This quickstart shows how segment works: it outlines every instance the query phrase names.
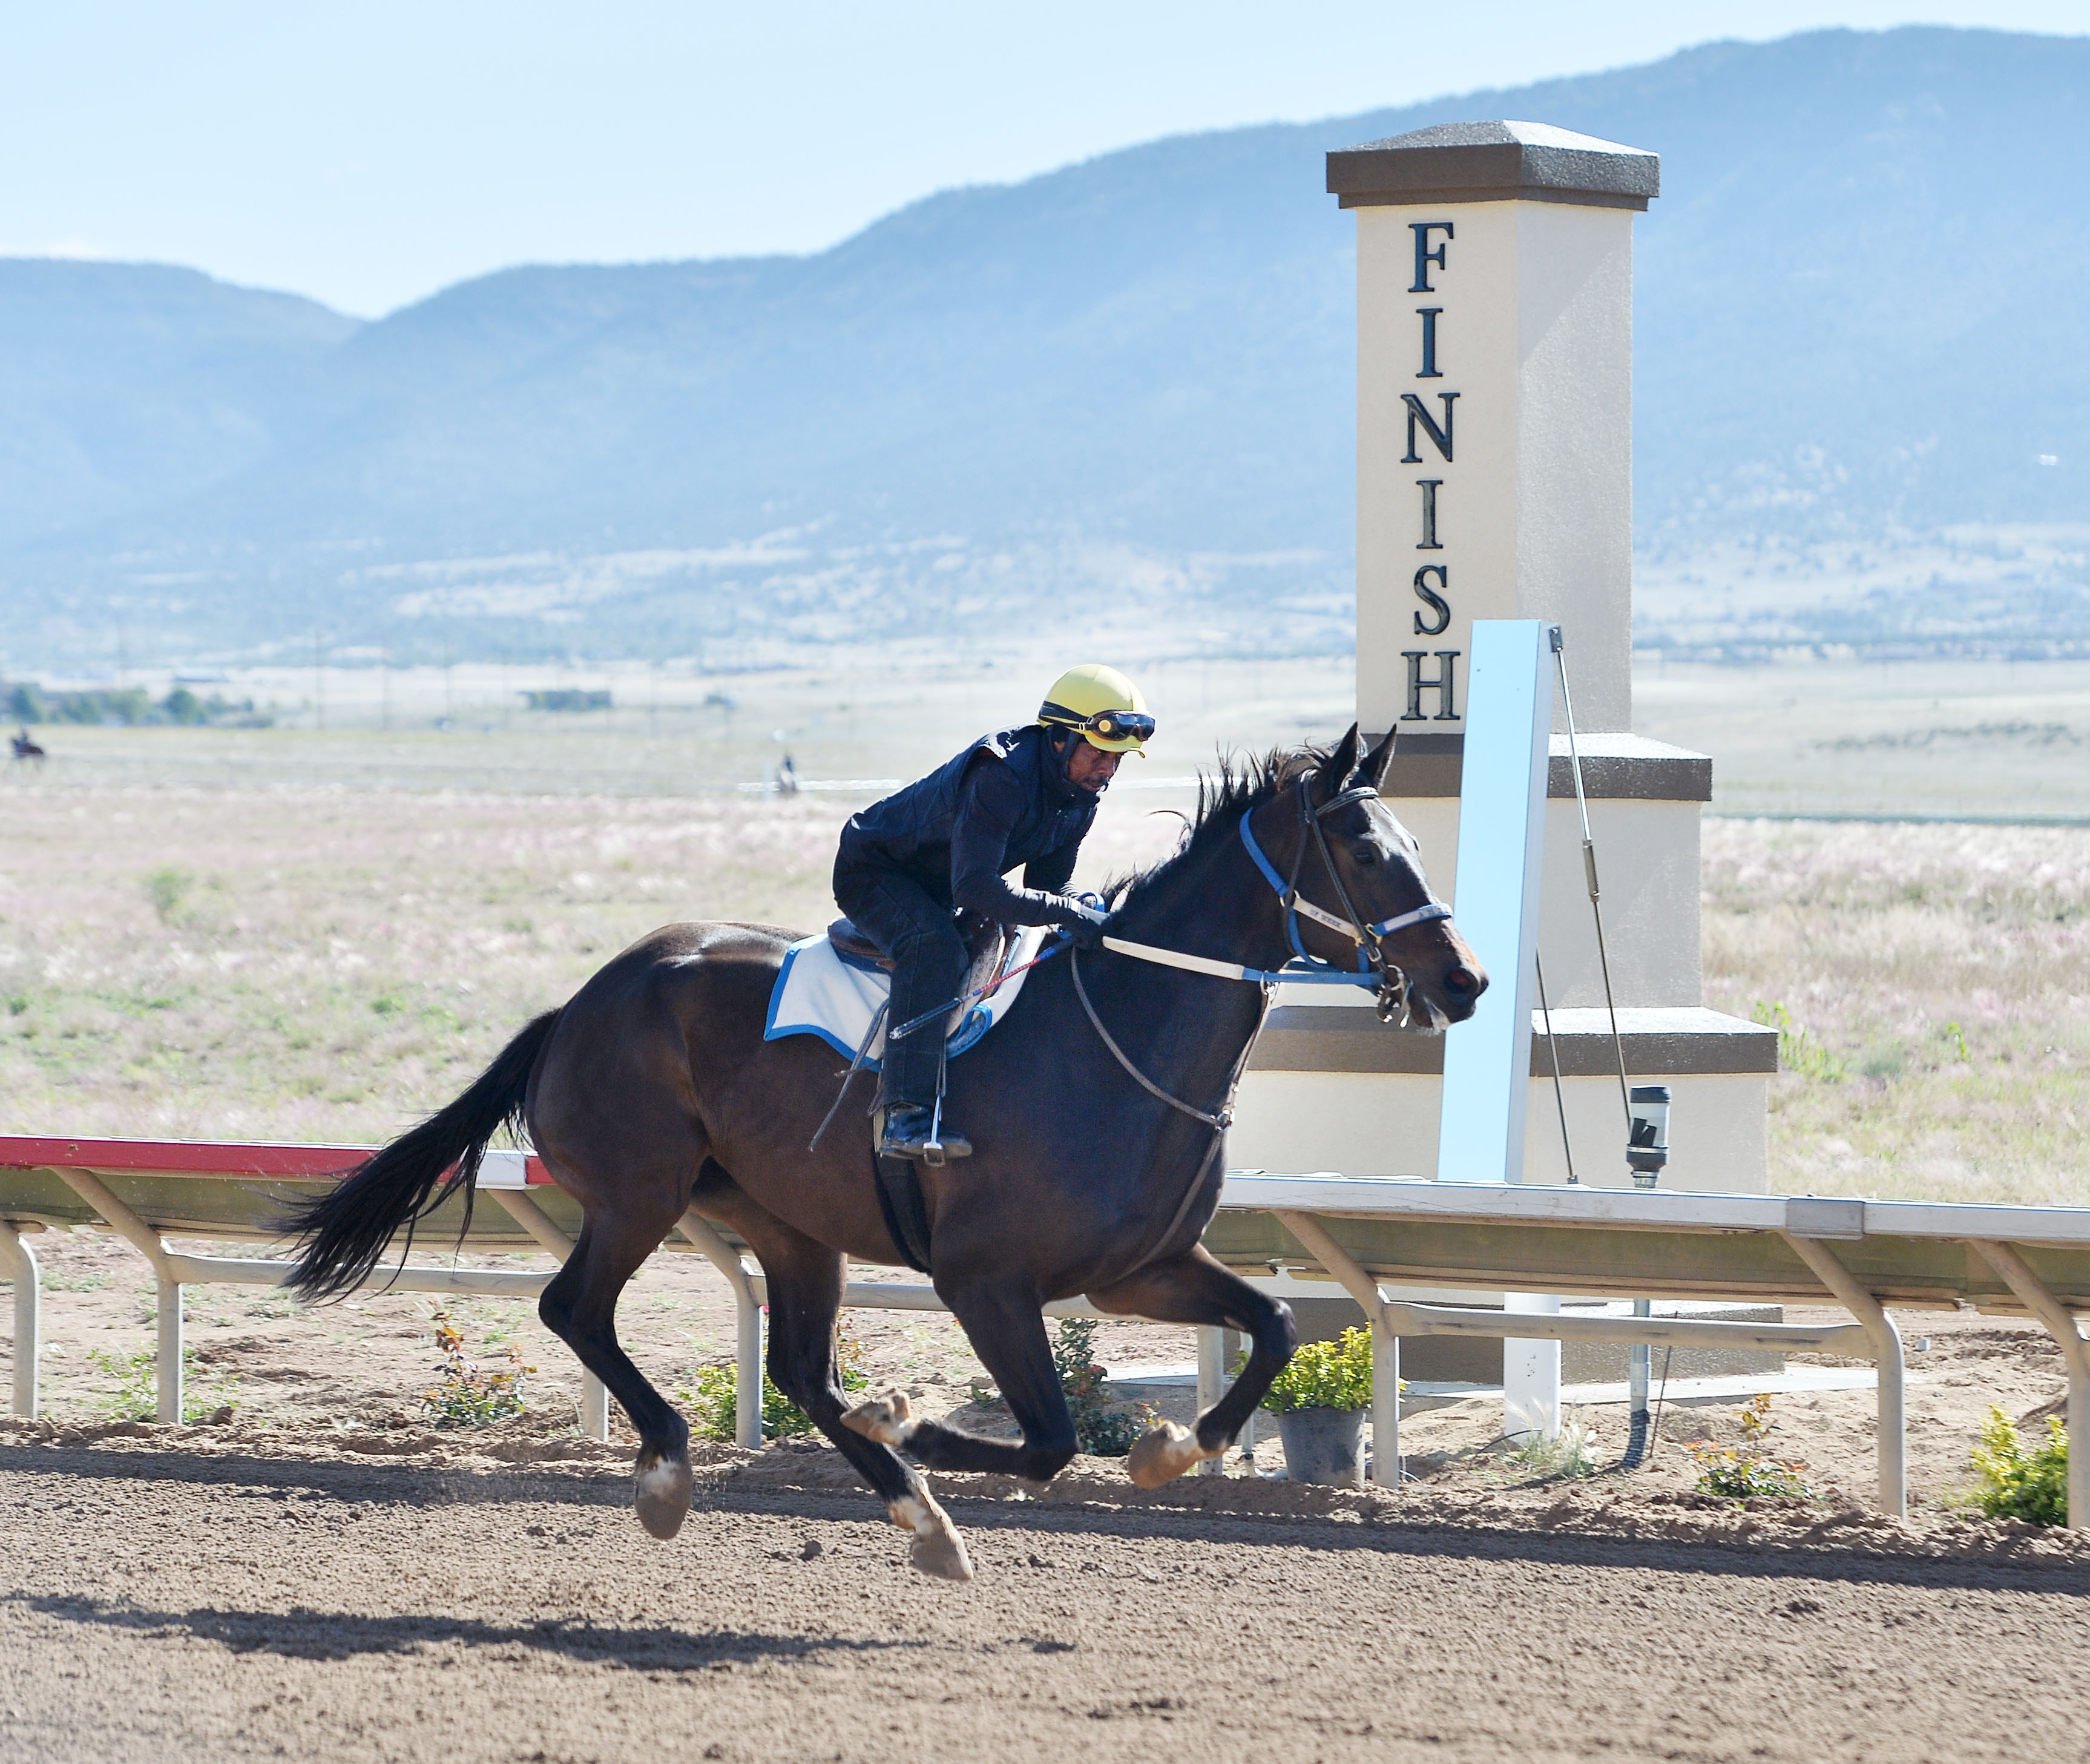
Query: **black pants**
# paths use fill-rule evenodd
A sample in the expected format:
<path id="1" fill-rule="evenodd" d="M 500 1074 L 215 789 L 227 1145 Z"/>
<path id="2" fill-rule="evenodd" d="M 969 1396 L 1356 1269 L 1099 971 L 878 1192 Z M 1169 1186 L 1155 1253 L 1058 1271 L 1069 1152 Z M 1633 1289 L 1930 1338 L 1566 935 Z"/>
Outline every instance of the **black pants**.
<path id="1" fill-rule="evenodd" d="M 895 960 L 888 1030 L 956 998 L 963 983 L 968 957 L 953 908 L 938 901 L 915 879 L 898 869 L 851 865 L 838 861 L 834 874 L 835 897 L 845 914 Z M 929 1104 L 935 1096 L 940 1052 L 948 1024 L 931 1022 L 901 1040 L 887 1039 L 884 1064 L 884 1091 L 888 1106 Z"/>

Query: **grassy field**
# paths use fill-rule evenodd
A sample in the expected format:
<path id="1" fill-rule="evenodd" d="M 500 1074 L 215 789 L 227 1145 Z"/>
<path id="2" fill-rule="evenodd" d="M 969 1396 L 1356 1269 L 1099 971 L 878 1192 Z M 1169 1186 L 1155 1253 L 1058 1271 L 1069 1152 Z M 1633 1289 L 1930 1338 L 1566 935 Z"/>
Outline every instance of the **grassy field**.
<path id="1" fill-rule="evenodd" d="M 991 712 L 979 683 L 924 678 L 907 688 L 815 680 L 739 687 L 735 730 L 712 706 L 716 729 L 626 712 L 627 725 L 295 729 L 67 729 L 48 731 L 54 763 L 0 781 L 0 1131 L 361 1141 L 386 1134 L 455 1092 L 526 1017 L 561 1000 L 616 949 L 656 924 L 695 917 L 753 918 L 813 928 L 832 912 L 827 878 L 838 824 L 864 797 L 843 789 L 777 799 L 742 791 L 785 729 L 807 777 L 894 776 L 939 759 Z M 2090 828 L 1754 822 L 1707 820 L 1705 935 L 1708 1004 L 1782 1025 L 1789 1069 L 1774 1086 L 1773 1181 L 1791 1190 L 2032 1201 L 2088 1198 L 2080 1155 L 2090 1086 Z M 1745 756 L 1719 768 L 1718 810 L 1747 811 L 1779 789 L 1818 802 L 1907 800 L 1873 768 L 1920 750 L 1920 727 L 2032 726 L 1980 795 L 1959 760 L 1951 790 L 1993 812 L 2036 812 L 2089 798 L 2071 730 L 2090 724 L 2074 673 L 2039 677 L 2037 715 L 2000 701 L 2002 671 L 1969 684 L 1981 708 L 1946 702 L 1946 682 L 1910 678 L 1860 710 L 1789 675 L 1641 682 L 1648 732 Z M 1176 739 L 1107 804 L 1082 870 L 1091 880 L 1164 850 L 1189 794 L 1180 783 L 1227 726 L 1245 744 L 1333 732 L 1348 696 L 1346 673 L 1326 663 L 1184 669 L 1159 682 Z"/>
<path id="2" fill-rule="evenodd" d="M 2025 1203 L 2090 1203 L 2084 1147 L 2090 1119 L 2090 828 L 1710 820 L 1705 824 L 1703 938 L 1708 1005 L 1779 1025 L 1785 1071 L 1774 1083 L 1770 1154 L 1774 1185 L 1788 1191 Z"/>

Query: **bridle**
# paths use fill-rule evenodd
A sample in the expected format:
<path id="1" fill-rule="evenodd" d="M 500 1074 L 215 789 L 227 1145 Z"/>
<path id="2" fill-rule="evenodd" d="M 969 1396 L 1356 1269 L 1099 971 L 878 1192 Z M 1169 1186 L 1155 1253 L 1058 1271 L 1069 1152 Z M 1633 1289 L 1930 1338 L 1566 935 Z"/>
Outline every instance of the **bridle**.
<path id="1" fill-rule="evenodd" d="M 1321 822 L 1340 808 L 1379 796 L 1375 785 L 1358 785 L 1339 793 L 1316 808 L 1310 801 L 1310 773 L 1301 773 L 1297 784 L 1301 835 L 1289 877 L 1281 879 L 1252 833 L 1252 809 L 1239 822 L 1242 843 L 1258 870 L 1276 893 L 1285 911 L 1287 935 L 1296 959 L 1278 970 L 1262 970 L 1105 936 L 1104 949 L 1156 964 L 1259 985 L 1263 994 L 1257 1022 L 1231 1073 L 1224 1099 L 1217 1111 L 1204 1111 L 1172 1095 L 1144 1073 L 1112 1035 L 1090 1000 L 1082 977 L 1079 949 L 1068 944 L 1073 985 L 1088 1022 L 1117 1063 L 1147 1094 L 1211 1129 L 1210 1142 L 1168 1228 L 1154 1241 L 1155 1250 L 1172 1240 L 1203 1189 L 1204 1178 L 1232 1121 L 1234 1096 L 1267 1016 L 1274 987 L 1279 983 L 1352 984 L 1375 992 L 1379 1019 L 1407 1026 L 1410 1017 L 1406 973 L 1387 955 L 1383 940 L 1404 928 L 1452 916 L 1451 908 L 1434 900 L 1376 923 L 1364 920 L 1345 888 Z M 1301 916 L 1350 938 L 1359 948 L 1355 971 L 1313 956 L 1305 949 L 1297 922 Z M 1298 882 L 1309 834 L 1321 856 L 1345 918 L 1329 913 L 1300 894 Z"/>
<path id="2" fill-rule="evenodd" d="M 1343 790 L 1315 808 L 1309 796 L 1310 773 L 1302 772 L 1297 783 L 1301 834 L 1288 877 L 1282 879 L 1253 835 L 1252 812 L 1243 815 L 1239 825 L 1244 845 L 1262 876 L 1277 894 L 1285 913 L 1288 938 L 1296 958 L 1307 970 L 1303 975 L 1288 967 L 1271 977 L 1286 981 L 1353 983 L 1375 991 L 1378 1018 L 1407 1026 L 1411 1015 L 1406 972 L 1391 960 L 1383 944 L 1385 937 L 1415 925 L 1450 917 L 1452 909 L 1435 900 L 1382 920 L 1367 923 L 1354 906 L 1333 856 L 1322 823 L 1327 815 L 1342 808 L 1379 796 L 1375 785 L 1361 785 Z M 1350 940 L 1358 946 L 1355 973 L 1311 955 L 1304 946 L 1297 920 L 1302 916 Z M 1344 916 L 1331 914 L 1301 895 L 1297 884 L 1311 834 Z"/>

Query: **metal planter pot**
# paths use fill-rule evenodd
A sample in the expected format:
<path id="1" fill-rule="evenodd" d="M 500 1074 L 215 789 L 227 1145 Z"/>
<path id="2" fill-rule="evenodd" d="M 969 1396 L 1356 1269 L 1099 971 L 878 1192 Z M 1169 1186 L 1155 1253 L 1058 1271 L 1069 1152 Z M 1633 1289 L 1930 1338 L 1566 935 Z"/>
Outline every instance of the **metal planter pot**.
<path id="1" fill-rule="evenodd" d="M 1361 1486 L 1364 1469 L 1363 1410 L 1313 1408 L 1279 1412 L 1276 1418 L 1285 1456 L 1288 1478 L 1293 1482 L 1344 1486 Z"/>

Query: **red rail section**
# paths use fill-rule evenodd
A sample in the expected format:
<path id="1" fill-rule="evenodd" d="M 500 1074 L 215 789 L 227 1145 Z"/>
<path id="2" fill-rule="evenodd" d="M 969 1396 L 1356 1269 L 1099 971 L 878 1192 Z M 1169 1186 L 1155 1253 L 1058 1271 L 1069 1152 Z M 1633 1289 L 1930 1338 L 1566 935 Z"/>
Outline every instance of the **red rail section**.
<path id="1" fill-rule="evenodd" d="M 0 1135 L 0 1168 L 72 1168 L 165 1177 L 243 1177 L 314 1181 L 343 1177 L 378 1148 L 366 1147 Z M 533 1154 L 526 1159 L 525 1181 L 528 1185 L 547 1185 L 553 1180 Z"/>

